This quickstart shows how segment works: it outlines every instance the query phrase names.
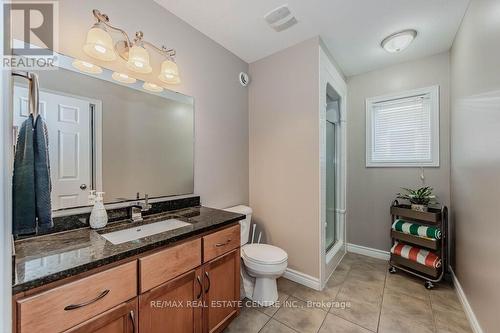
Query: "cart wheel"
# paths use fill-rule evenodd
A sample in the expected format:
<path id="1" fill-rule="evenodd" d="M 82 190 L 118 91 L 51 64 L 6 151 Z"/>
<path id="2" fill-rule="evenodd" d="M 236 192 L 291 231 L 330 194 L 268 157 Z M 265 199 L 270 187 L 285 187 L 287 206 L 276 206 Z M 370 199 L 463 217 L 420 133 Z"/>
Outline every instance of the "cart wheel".
<path id="1" fill-rule="evenodd" d="M 390 274 L 395 274 L 396 272 L 396 268 L 392 266 L 390 266 L 388 271 L 389 271 Z"/>
<path id="2" fill-rule="evenodd" d="M 426 288 L 427 289 L 429 290 L 433 288 L 434 286 L 434 284 L 430 281 L 425 281 L 425 284 L 424 284 Z"/>

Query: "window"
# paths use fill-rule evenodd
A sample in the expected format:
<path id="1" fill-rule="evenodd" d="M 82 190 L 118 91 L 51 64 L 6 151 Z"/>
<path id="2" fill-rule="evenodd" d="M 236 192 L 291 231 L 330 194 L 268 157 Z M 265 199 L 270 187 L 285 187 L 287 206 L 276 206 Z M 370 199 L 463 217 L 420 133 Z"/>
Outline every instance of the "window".
<path id="1" fill-rule="evenodd" d="M 392 95 L 372 98 L 366 100 L 366 167 L 421 167 L 426 166 L 439 167 L 439 86 L 435 86 Z"/>

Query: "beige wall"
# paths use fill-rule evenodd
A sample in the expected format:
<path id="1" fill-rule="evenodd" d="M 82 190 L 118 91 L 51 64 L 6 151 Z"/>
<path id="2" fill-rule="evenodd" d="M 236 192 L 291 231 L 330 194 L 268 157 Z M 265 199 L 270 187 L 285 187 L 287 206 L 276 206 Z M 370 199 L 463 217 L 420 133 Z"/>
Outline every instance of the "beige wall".
<path id="1" fill-rule="evenodd" d="M 81 50 L 87 31 L 95 21 L 91 12 L 94 7 L 109 15 L 112 23 L 123 28 L 132 35 L 138 30 L 143 30 L 146 39 L 156 44 L 176 48 L 178 55 L 177 59 L 183 83 L 172 88 L 195 98 L 195 193 L 201 195 L 202 203 L 209 206 L 221 207 L 248 202 L 248 90 L 240 86 L 237 76 L 239 72 L 248 70 L 249 65 L 151 0 L 142 1 L 126 0 L 109 0 L 105 1 L 93 0 L 65 0 L 59 2 L 59 28 L 60 52 L 75 57 L 90 60 Z M 98 64 L 116 70 L 124 70 L 124 61 L 109 63 L 93 61 Z M 154 69 L 158 71 L 161 58 L 150 51 Z M 138 78 L 159 83 L 155 75 L 135 75 Z"/>
<path id="2" fill-rule="evenodd" d="M 319 277 L 319 93 L 319 40 L 314 38 L 250 64 L 250 73 L 253 80 L 249 90 L 250 186 L 250 205 L 254 210 L 254 219 L 264 230 L 268 242 L 287 251 L 289 258 L 289 267 L 315 277 Z"/>
<path id="3" fill-rule="evenodd" d="M 440 168 L 425 168 L 426 185 L 434 187 L 441 203 L 449 205 L 449 70 L 449 53 L 444 53 L 416 61 L 404 63 L 348 78 L 347 147 L 348 156 L 347 173 L 347 241 L 354 244 L 387 251 L 391 245 L 389 235 L 390 222 L 389 207 L 396 194 L 400 191 L 400 187 L 417 187 L 422 185 L 419 168 L 365 168 L 365 98 L 435 85 L 440 85 Z"/>
<path id="4" fill-rule="evenodd" d="M 456 264 L 454 269 L 475 314 L 484 332 L 498 332 L 500 325 L 500 291 L 497 286 L 500 281 L 500 242 L 498 238 L 500 234 L 498 208 L 500 193 L 500 2 L 496 0 L 473 0 L 464 19 L 451 51 L 452 91 L 451 129 L 452 136 L 451 177 L 452 212 L 454 217 L 456 246 Z"/>

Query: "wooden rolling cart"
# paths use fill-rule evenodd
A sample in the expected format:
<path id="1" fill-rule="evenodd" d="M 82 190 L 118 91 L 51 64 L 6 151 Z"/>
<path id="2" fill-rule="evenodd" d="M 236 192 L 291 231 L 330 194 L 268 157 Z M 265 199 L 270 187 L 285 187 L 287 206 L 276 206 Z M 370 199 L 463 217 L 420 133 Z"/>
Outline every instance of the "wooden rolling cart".
<path id="1" fill-rule="evenodd" d="M 438 268 L 433 268 L 391 253 L 389 272 L 393 274 L 397 272 L 398 269 L 424 279 L 424 284 L 427 289 L 432 289 L 436 283 L 442 280 L 446 270 L 448 258 L 447 250 L 448 228 L 448 211 L 445 205 L 441 209 L 429 208 L 428 212 L 423 212 L 412 210 L 409 205 L 400 205 L 396 199 L 391 206 L 391 234 L 392 246 L 397 241 L 412 246 L 416 246 L 434 253 L 441 259 L 441 266 Z M 392 229 L 392 224 L 398 219 L 402 219 L 411 223 L 417 223 L 426 226 L 438 227 L 441 232 L 441 239 L 434 239 L 417 236 L 400 232 Z"/>

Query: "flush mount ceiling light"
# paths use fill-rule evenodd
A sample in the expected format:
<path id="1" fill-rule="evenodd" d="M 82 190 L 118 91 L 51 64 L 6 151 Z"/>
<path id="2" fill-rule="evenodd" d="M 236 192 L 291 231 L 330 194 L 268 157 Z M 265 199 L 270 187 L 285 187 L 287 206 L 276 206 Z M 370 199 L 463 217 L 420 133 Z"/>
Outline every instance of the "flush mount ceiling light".
<path id="1" fill-rule="evenodd" d="M 81 60 L 76 60 L 72 62 L 73 67 L 74 67 L 83 72 L 93 74 L 99 74 L 103 72 L 102 68 L 98 66 L 88 62 Z"/>
<path id="2" fill-rule="evenodd" d="M 153 50 L 167 59 L 162 64 L 160 76 L 164 78 L 164 82 L 171 84 L 175 84 L 180 82 L 179 72 L 175 60 L 176 50 L 163 47 L 158 47 L 144 39 L 144 34 L 140 31 L 136 32 L 133 42 L 124 30 L 111 25 L 109 22 L 109 17 L 98 10 L 94 9 L 92 13 L 98 22 L 88 31 L 86 42 L 83 48 L 88 55 L 98 60 L 111 61 L 115 59 L 117 54 L 127 62 L 126 67 L 132 71 L 143 74 L 151 73 L 153 69 L 150 63 L 150 57 L 147 48 Z M 109 32 L 111 31 L 118 32 L 123 38 L 113 45 L 113 40 Z M 169 69 L 166 73 L 164 67 Z M 163 65 L 168 61 L 168 65 Z"/>
<path id="3" fill-rule="evenodd" d="M 407 48 L 415 38 L 417 35 L 417 31 L 412 29 L 408 29 L 410 30 L 405 30 L 391 35 L 387 37 L 381 42 L 381 46 L 389 53 L 395 53 L 400 52 Z"/>
<path id="4" fill-rule="evenodd" d="M 128 75 L 124 73 L 121 73 L 115 72 L 112 74 L 112 78 L 117 81 L 123 83 L 131 84 L 136 82 L 136 79 L 131 77 Z"/>
<path id="5" fill-rule="evenodd" d="M 163 91 L 163 88 L 160 86 L 154 83 L 149 82 L 145 82 L 143 85 L 143 88 L 146 90 L 153 92 L 159 92 Z"/>

